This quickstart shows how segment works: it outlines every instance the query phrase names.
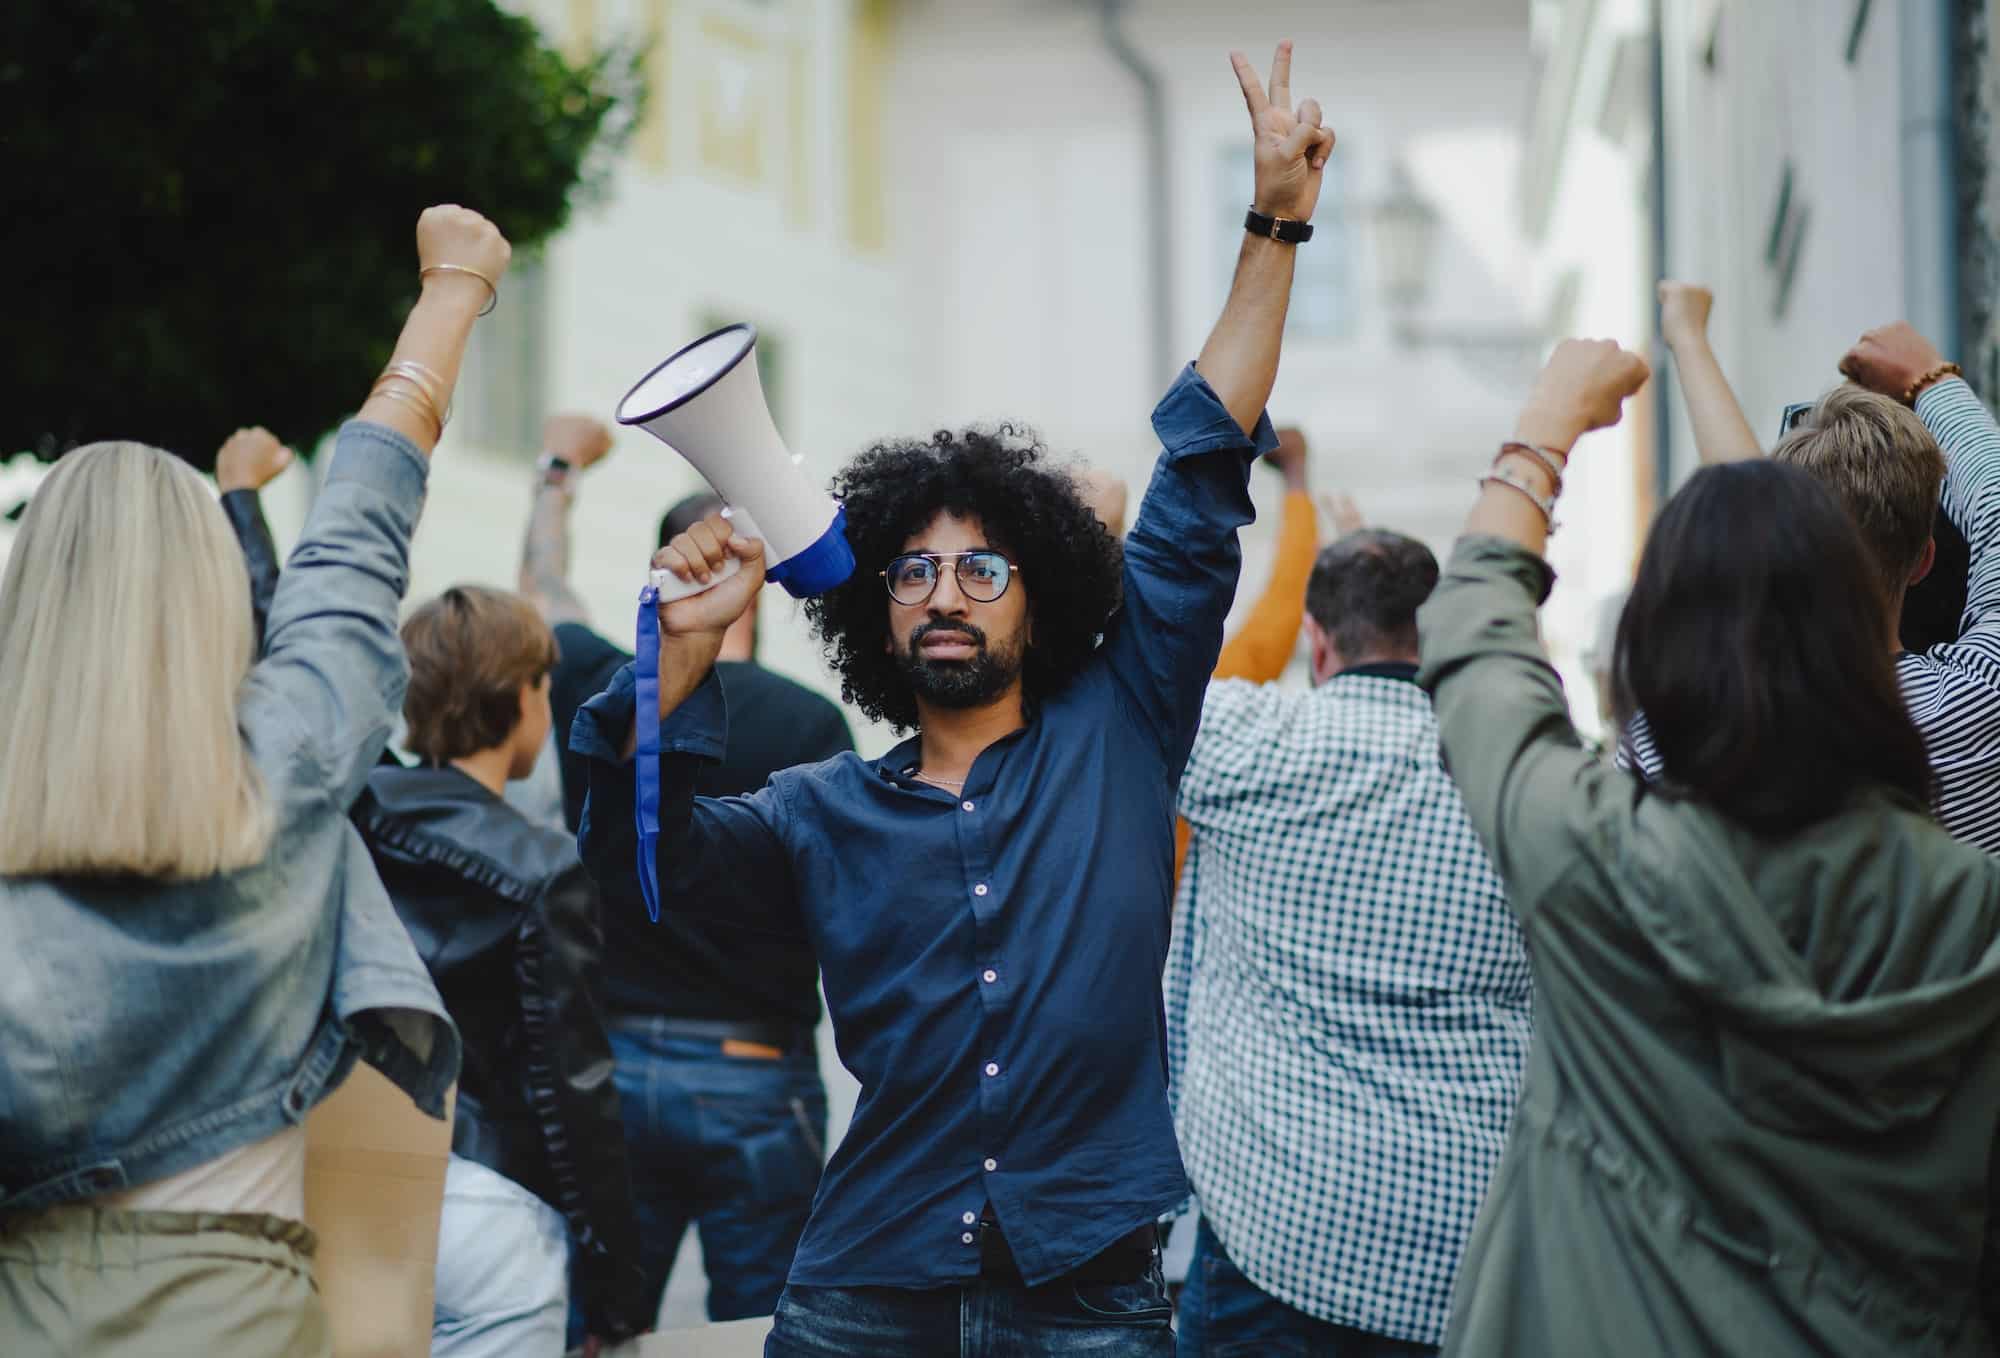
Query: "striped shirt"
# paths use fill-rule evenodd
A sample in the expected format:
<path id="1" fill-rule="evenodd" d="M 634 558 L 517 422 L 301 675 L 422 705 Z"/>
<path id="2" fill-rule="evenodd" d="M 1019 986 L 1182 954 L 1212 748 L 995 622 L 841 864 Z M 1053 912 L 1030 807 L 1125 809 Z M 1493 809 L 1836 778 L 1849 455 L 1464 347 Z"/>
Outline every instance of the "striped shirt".
<path id="1" fill-rule="evenodd" d="M 1236 1266 L 1263 1292 L 1313 1317 L 1380 1336 L 1427 1345 L 1442 1342 L 1452 1281 L 1519 1097 L 1530 1037 L 1531 973 L 1522 933 L 1440 758 L 1437 720 L 1409 665 L 1350 669 L 1309 692 L 1229 680 L 1211 684 L 1178 806 L 1193 828 L 1166 974 L 1170 1090 L 1184 1159 L 1207 1222 Z"/>
<path id="2" fill-rule="evenodd" d="M 1913 719 L 1923 736 L 1937 780 L 1939 819 L 1954 835 L 1989 852 L 2000 852 L 2000 427 L 1965 382 L 1952 377 L 1926 388 L 1915 409 L 1938 443 L 1948 464 L 1943 496 L 1945 510 L 1964 532 L 1971 553 L 1966 607 L 1958 639 L 1919 653 L 1902 652 L 1896 662 L 1900 686 Z M 1619 762 L 1657 780 L 1663 767 L 1642 713 L 1630 723 L 1620 748 Z"/>

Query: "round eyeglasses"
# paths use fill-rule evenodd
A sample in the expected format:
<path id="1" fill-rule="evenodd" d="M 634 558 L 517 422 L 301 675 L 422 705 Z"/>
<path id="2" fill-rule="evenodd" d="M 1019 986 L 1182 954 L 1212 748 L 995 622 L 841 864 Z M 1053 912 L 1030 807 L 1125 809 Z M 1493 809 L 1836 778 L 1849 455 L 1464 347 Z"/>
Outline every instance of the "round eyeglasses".
<path id="1" fill-rule="evenodd" d="M 1004 594 L 1018 569 L 1001 553 L 989 549 L 954 553 L 921 553 L 901 555 L 891 559 L 887 568 L 880 573 L 892 598 L 904 607 L 925 604 L 936 590 L 945 562 L 953 563 L 957 587 L 966 598 L 978 602 L 993 603 Z"/>

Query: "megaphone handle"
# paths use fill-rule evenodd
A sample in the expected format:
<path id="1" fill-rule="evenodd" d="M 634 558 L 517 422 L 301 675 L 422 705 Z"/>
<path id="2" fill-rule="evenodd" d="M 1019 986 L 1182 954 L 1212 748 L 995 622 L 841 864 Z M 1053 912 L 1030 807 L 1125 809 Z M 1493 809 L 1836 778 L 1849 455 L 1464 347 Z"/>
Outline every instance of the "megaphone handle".
<path id="1" fill-rule="evenodd" d="M 704 592 L 739 572 L 742 564 L 739 558 L 732 555 L 719 567 L 714 569 L 708 582 L 685 581 L 669 570 L 652 570 L 649 579 L 660 603 L 671 603 Z"/>

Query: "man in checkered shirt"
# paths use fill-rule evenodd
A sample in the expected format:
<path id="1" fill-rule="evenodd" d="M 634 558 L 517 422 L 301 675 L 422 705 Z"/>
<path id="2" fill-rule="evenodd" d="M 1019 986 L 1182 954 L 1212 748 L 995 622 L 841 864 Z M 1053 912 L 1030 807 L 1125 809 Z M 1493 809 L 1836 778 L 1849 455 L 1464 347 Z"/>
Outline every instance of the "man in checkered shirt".
<path id="1" fill-rule="evenodd" d="M 1523 938 L 1439 756 L 1437 722 L 1417 676 L 1416 611 L 1439 578 L 1436 560 L 1422 544 L 1389 532 L 1359 531 L 1325 548 L 1315 565 L 1306 598 L 1314 687 L 1304 692 L 1229 680 L 1212 684 L 1178 802 L 1193 834 L 1179 893 L 1166 981 L 1172 1091 L 1183 1154 L 1202 1214 L 1179 1320 L 1181 1357 L 1299 1351 L 1353 1358 L 1434 1353 L 1444 1334 L 1451 1283 L 1520 1091 L 1530 1035 L 1530 969 Z"/>

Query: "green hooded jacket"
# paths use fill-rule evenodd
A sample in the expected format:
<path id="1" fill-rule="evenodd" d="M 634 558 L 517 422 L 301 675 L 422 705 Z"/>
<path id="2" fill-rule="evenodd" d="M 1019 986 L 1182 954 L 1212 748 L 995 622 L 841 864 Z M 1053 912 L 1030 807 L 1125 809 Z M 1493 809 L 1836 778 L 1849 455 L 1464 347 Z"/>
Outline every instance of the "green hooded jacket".
<path id="1" fill-rule="evenodd" d="M 1885 792 L 1785 840 L 1761 839 L 1699 803 L 1667 797 L 1584 751 L 1537 633 L 1536 609 L 1553 578 L 1542 559 L 1498 537 L 1466 537 L 1421 616 L 1422 682 L 1433 692 L 1445 758 L 1527 933 L 1536 984 L 1536 1025 L 1523 1097 L 1456 1281 L 1446 1354 L 1511 1358 L 1993 1354 L 1996 1309 L 1991 1177 L 2000 1095 L 2000 865 Z"/>

